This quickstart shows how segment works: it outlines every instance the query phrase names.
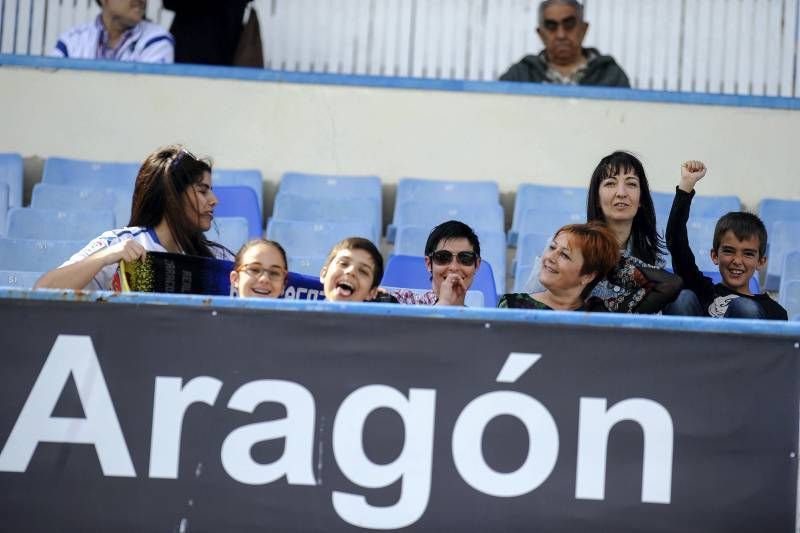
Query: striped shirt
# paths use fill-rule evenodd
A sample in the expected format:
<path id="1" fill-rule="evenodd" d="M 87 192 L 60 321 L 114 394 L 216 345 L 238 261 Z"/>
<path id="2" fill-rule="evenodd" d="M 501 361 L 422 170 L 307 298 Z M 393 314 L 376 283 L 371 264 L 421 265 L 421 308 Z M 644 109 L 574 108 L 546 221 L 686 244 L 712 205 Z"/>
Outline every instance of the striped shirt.
<path id="1" fill-rule="evenodd" d="M 97 59 L 154 63 L 174 63 L 174 39 L 165 29 L 158 25 L 147 21 L 143 21 L 124 33 L 115 47 L 108 46 L 108 34 L 103 24 L 101 16 L 99 15 L 94 21 L 69 29 L 61 35 L 50 55 L 56 57 L 87 59 Z"/>

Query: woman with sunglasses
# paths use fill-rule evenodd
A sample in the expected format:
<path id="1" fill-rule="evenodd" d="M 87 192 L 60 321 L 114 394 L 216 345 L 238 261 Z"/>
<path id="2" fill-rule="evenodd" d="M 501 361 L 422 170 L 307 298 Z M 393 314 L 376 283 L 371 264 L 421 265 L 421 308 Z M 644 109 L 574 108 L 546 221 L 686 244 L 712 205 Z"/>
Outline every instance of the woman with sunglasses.
<path id="1" fill-rule="evenodd" d="M 391 293 L 401 304 L 464 306 L 467 292 L 471 286 L 476 272 L 480 266 L 480 246 L 477 234 L 467 225 L 459 221 L 451 220 L 434 227 L 425 244 L 425 265 L 431 277 L 432 290 L 419 294 L 407 289 L 396 290 Z"/>
<path id="2" fill-rule="evenodd" d="M 286 254 L 281 245 L 277 242 L 263 239 L 256 239 L 248 242 L 237 253 L 234 262 L 234 268 L 230 275 L 231 286 L 240 297 L 279 298 L 285 289 L 288 277 L 288 268 Z"/>
<path id="3" fill-rule="evenodd" d="M 121 260 L 132 261 L 143 258 L 147 251 L 171 252 L 211 258 L 233 260 L 232 253 L 224 247 L 206 239 L 204 232 L 210 229 L 213 219 L 213 213 L 218 201 L 211 188 L 211 167 L 209 163 L 196 157 L 180 145 L 157 149 L 142 164 L 135 181 L 129 227 L 107 231 L 92 241 L 58 268 L 43 275 L 36 283 L 36 288 L 48 288 L 98 290 L 120 290 L 118 265 Z"/>

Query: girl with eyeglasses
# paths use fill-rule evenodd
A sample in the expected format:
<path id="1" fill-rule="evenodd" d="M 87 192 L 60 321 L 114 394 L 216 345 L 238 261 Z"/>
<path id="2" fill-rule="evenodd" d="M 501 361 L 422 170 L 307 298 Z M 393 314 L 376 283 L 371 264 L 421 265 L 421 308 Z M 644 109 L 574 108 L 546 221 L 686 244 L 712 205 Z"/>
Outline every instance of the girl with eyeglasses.
<path id="1" fill-rule="evenodd" d="M 118 268 L 120 260 L 130 262 L 144 258 L 148 251 L 169 252 L 218 259 L 233 260 L 232 253 L 221 245 L 208 240 L 203 233 L 209 230 L 213 220 L 214 209 L 218 202 L 211 185 L 211 166 L 209 162 L 197 158 L 182 146 L 169 146 L 155 151 L 146 158 L 136 177 L 132 201 L 131 217 L 127 227 L 107 231 L 92 241 L 58 268 L 46 273 L 37 282 L 34 288 L 48 288 L 98 290 L 121 290 Z"/>
<path id="2" fill-rule="evenodd" d="M 281 297 L 285 289 L 288 277 L 288 268 L 286 254 L 281 245 L 277 242 L 263 239 L 254 239 L 243 245 L 236 255 L 234 262 L 234 268 L 230 275 L 231 286 L 240 297 L 277 298 Z"/>

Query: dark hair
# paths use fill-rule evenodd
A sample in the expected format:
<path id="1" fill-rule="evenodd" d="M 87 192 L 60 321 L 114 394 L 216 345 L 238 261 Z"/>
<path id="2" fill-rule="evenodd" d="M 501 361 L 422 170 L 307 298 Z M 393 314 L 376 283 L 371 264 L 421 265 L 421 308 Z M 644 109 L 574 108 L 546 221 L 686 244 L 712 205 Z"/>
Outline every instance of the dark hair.
<path id="1" fill-rule="evenodd" d="M 639 208 L 632 222 L 630 238 L 632 255 L 648 264 L 656 265 L 660 256 L 665 253 L 664 241 L 657 231 L 655 210 L 646 175 L 643 166 L 637 157 L 630 153 L 622 151 L 617 151 L 601 159 L 591 177 L 587 198 L 587 222 L 596 221 L 606 222 L 599 199 L 599 191 L 602 180 L 620 173 L 631 172 L 639 178 L 640 191 Z"/>
<path id="2" fill-rule="evenodd" d="M 544 24 L 544 11 L 552 5 L 566 5 L 575 9 L 577 21 L 580 23 L 584 22 L 584 8 L 582 4 L 576 0 L 545 0 L 540 3 L 538 10 L 538 21 L 540 29 Z"/>
<path id="3" fill-rule="evenodd" d="M 584 299 L 589 296 L 596 285 L 603 279 L 616 267 L 620 257 L 619 246 L 615 236 L 607 226 L 601 222 L 594 221 L 584 224 L 572 224 L 564 226 L 556 232 L 556 236 L 562 233 L 569 233 L 572 241 L 581 251 L 584 263 L 579 274 L 584 275 L 594 272 L 598 275 L 584 288 L 581 295 Z"/>
<path id="4" fill-rule="evenodd" d="M 436 247 L 440 242 L 452 239 L 463 238 L 467 239 L 472 247 L 475 254 L 480 258 L 480 245 L 478 237 L 472 228 L 462 222 L 454 220 L 450 220 L 442 223 L 433 228 L 427 240 L 424 251 L 426 256 L 430 256 L 436 249 Z"/>
<path id="5" fill-rule="evenodd" d="M 131 217 L 128 226 L 155 227 L 164 219 L 175 242 L 184 254 L 208 257 L 215 257 L 208 246 L 222 248 L 222 246 L 207 239 L 203 231 L 197 228 L 197 223 L 187 216 L 185 190 L 190 186 L 200 182 L 206 172 L 211 172 L 210 162 L 196 158 L 182 147 L 177 145 L 158 149 L 147 157 L 140 169 L 136 178 L 132 201 Z"/>
<path id="6" fill-rule="evenodd" d="M 270 246 L 276 248 L 282 257 L 284 267 L 288 272 L 288 263 L 286 253 L 283 247 L 278 242 L 261 238 L 257 239 L 254 239 L 247 242 L 240 248 L 235 257 L 234 262 L 234 270 L 238 270 L 242 265 L 243 257 L 248 250 L 258 245 Z"/>
<path id="7" fill-rule="evenodd" d="M 380 252 L 377 248 L 370 240 L 359 237 L 351 237 L 343 240 L 336 244 L 331 250 L 325 262 L 326 267 L 329 265 L 339 251 L 344 250 L 362 250 L 368 253 L 372 258 L 374 265 L 373 278 L 371 288 L 378 287 L 382 279 L 384 270 L 383 259 Z"/>
<path id="8" fill-rule="evenodd" d="M 713 239 L 713 249 L 718 253 L 722 238 L 726 232 L 732 231 L 737 239 L 744 240 L 754 236 L 758 238 L 759 242 L 759 257 L 765 257 L 767 244 L 767 231 L 764 224 L 759 217 L 751 213 L 741 212 L 730 212 L 721 217 L 718 221 L 715 227 Z"/>

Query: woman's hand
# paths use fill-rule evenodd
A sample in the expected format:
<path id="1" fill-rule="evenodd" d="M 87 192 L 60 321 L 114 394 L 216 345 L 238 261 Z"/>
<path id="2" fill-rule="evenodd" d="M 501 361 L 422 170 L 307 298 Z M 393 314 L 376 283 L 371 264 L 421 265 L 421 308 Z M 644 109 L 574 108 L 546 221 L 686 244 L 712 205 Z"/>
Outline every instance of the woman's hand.
<path id="1" fill-rule="evenodd" d="M 146 249 L 140 244 L 130 239 L 115 244 L 95 254 L 102 261 L 105 266 L 115 264 L 122 260 L 126 262 L 131 262 L 142 259 L 146 256 Z"/>
<path id="2" fill-rule="evenodd" d="M 464 305 L 464 301 L 467 289 L 461 276 L 455 273 L 450 273 L 444 280 L 440 286 L 437 305 Z"/>

